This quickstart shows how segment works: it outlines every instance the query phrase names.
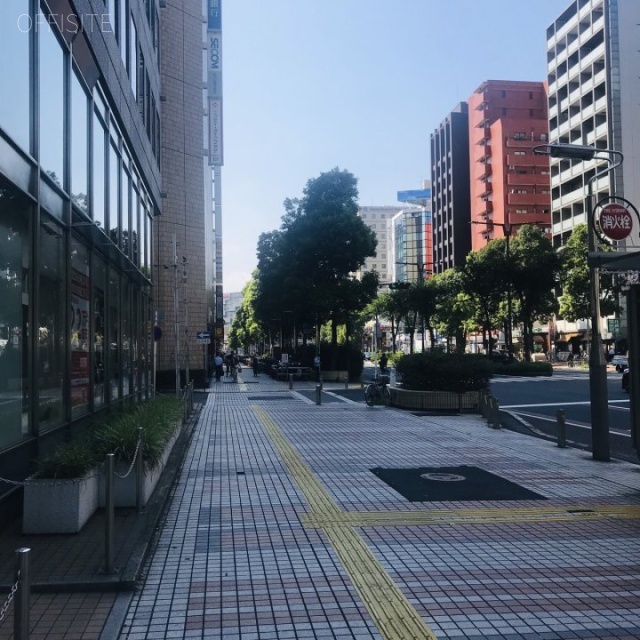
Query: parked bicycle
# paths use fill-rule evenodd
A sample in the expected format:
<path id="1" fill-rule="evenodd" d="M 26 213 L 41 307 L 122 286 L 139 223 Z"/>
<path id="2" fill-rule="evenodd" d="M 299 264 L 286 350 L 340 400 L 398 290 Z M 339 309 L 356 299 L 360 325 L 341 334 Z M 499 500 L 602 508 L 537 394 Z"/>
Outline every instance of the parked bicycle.
<path id="1" fill-rule="evenodd" d="M 365 390 L 365 401 L 368 406 L 373 406 L 376 404 L 383 404 L 387 406 L 390 404 L 391 398 L 391 394 L 388 385 L 390 381 L 390 377 L 387 375 L 379 375 L 372 383 L 368 384 Z"/>

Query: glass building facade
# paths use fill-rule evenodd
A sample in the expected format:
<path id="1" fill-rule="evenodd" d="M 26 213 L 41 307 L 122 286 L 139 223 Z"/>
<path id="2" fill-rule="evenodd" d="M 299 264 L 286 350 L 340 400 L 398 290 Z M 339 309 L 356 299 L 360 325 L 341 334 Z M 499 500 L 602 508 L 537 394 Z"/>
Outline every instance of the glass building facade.
<path id="1" fill-rule="evenodd" d="M 56 3 L 58 14 L 43 0 L 13 0 L 0 3 L 0 54 L 7 63 L 0 65 L 0 212 L 0 479 L 22 480 L 29 474 L 32 461 L 71 429 L 89 423 L 85 418 L 127 402 L 142 402 L 152 391 L 152 231 L 159 200 L 159 121 L 152 96 L 159 83 L 157 60 L 157 6 L 152 0 L 90 1 L 91 13 L 75 14 L 72 2 Z M 15 486 L 0 480 L 0 507 Z"/>

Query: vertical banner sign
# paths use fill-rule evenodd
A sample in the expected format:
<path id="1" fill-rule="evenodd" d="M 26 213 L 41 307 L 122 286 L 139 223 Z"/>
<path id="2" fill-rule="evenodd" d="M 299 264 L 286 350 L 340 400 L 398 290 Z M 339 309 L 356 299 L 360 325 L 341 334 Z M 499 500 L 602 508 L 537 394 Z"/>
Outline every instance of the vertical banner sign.
<path id="1" fill-rule="evenodd" d="M 207 35 L 207 86 L 209 113 L 209 166 L 223 166 L 223 140 L 222 117 L 223 113 L 222 102 L 222 43 L 221 20 L 221 0 L 208 0 Z"/>

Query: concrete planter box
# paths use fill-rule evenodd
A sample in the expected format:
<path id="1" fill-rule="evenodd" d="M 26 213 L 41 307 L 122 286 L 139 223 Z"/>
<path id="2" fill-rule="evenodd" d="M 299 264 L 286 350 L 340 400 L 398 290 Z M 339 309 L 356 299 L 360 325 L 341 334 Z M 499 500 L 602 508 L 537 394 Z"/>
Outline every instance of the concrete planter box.
<path id="1" fill-rule="evenodd" d="M 159 480 L 174 446 L 180 434 L 180 430 L 178 428 L 167 444 L 158 466 L 151 470 L 145 469 L 143 480 L 142 495 L 142 507 L 147 504 Z M 135 467 L 126 478 L 121 478 L 116 475 L 113 480 L 114 507 L 136 507 L 136 483 L 137 473 Z M 99 506 L 104 507 L 106 503 L 106 484 L 103 472 L 99 480 Z M 118 464 L 115 470 L 121 477 L 129 471 L 130 464 Z"/>
<path id="2" fill-rule="evenodd" d="M 425 391 L 407 390 L 398 388 L 390 387 L 391 395 L 391 404 L 396 407 L 406 409 L 444 411 L 453 411 L 473 413 L 479 412 L 479 392 L 473 391 L 462 393 L 443 391 Z"/>
<path id="3" fill-rule="evenodd" d="M 324 371 L 324 369 L 321 373 L 323 382 L 344 382 L 347 380 L 348 374 L 347 370 L 329 371 Z"/>
<path id="4" fill-rule="evenodd" d="M 99 475 L 95 469 L 82 478 L 65 480 L 51 479 L 38 479 L 28 478 L 25 483 L 23 505 L 23 534 L 78 533 L 98 507 Z"/>

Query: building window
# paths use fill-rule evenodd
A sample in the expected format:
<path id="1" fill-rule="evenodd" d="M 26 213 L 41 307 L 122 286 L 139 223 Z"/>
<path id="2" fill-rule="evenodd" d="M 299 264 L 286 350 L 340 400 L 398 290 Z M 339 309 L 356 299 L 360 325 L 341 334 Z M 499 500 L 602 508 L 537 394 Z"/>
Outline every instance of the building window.
<path id="1" fill-rule="evenodd" d="M 513 139 L 516 140 L 526 140 L 526 133 L 524 132 L 517 132 L 513 134 Z"/>
<path id="2" fill-rule="evenodd" d="M 62 229 L 47 214 L 43 213 L 40 227 L 38 252 L 39 264 L 39 291 L 37 333 L 38 390 L 39 394 L 38 420 L 41 431 L 50 429 L 59 425 L 65 421 L 63 394 L 66 366 L 67 323 L 66 318 L 66 287 L 64 235 Z"/>
<path id="3" fill-rule="evenodd" d="M 73 203 L 84 212 L 88 212 L 88 127 L 89 105 L 88 97 L 76 73 L 74 71 L 71 76 L 71 120 L 72 124 L 71 133 L 71 195 Z"/>
<path id="4" fill-rule="evenodd" d="M 31 153 L 30 119 L 31 111 L 30 70 L 32 66 L 31 51 L 31 34 L 33 30 L 28 28 L 29 10 L 30 0 L 13 0 L 0 3 L 0 53 L 4 62 L 0 67 L 0 85 L 4 99 L 0 99 L 0 126 L 24 149 Z"/>
<path id="5" fill-rule="evenodd" d="M 30 267 L 32 260 L 30 246 L 29 221 L 33 212 L 29 203 L 18 191 L 0 179 L 0 255 L 2 259 L 0 266 L 0 357 L 0 391 L 6 400 L 2 405 L 2 419 L 0 423 L 0 450 L 19 443 L 22 439 L 29 436 L 28 419 L 30 369 L 29 364 L 31 359 L 28 350 L 28 318 L 30 314 L 27 284 L 31 278 Z"/>
<path id="6" fill-rule="evenodd" d="M 514 151 L 514 155 L 521 156 L 525 156 L 526 154 L 526 152 L 524 151 Z"/>
<path id="7" fill-rule="evenodd" d="M 95 223 L 106 232 L 107 228 L 105 222 L 105 142 L 106 132 L 101 119 L 95 111 L 93 118 L 92 143 L 92 156 L 93 160 L 92 175 L 92 217 Z"/>
<path id="8" fill-rule="evenodd" d="M 53 30 L 44 26 L 38 29 L 39 51 L 39 103 L 40 107 L 39 122 L 40 143 L 39 158 L 41 169 L 55 182 L 62 188 L 64 184 L 64 159 L 65 103 L 64 96 L 65 90 L 64 55 L 63 50 Z M 45 25 L 47 20 L 45 16 L 37 14 L 41 25 Z"/>
<path id="9" fill-rule="evenodd" d="M 90 255 L 88 249 L 76 239 L 71 238 L 71 308 L 70 335 L 71 357 L 71 402 L 72 420 L 88 413 L 89 403 L 90 375 L 90 300 L 91 296 L 90 281 Z"/>

